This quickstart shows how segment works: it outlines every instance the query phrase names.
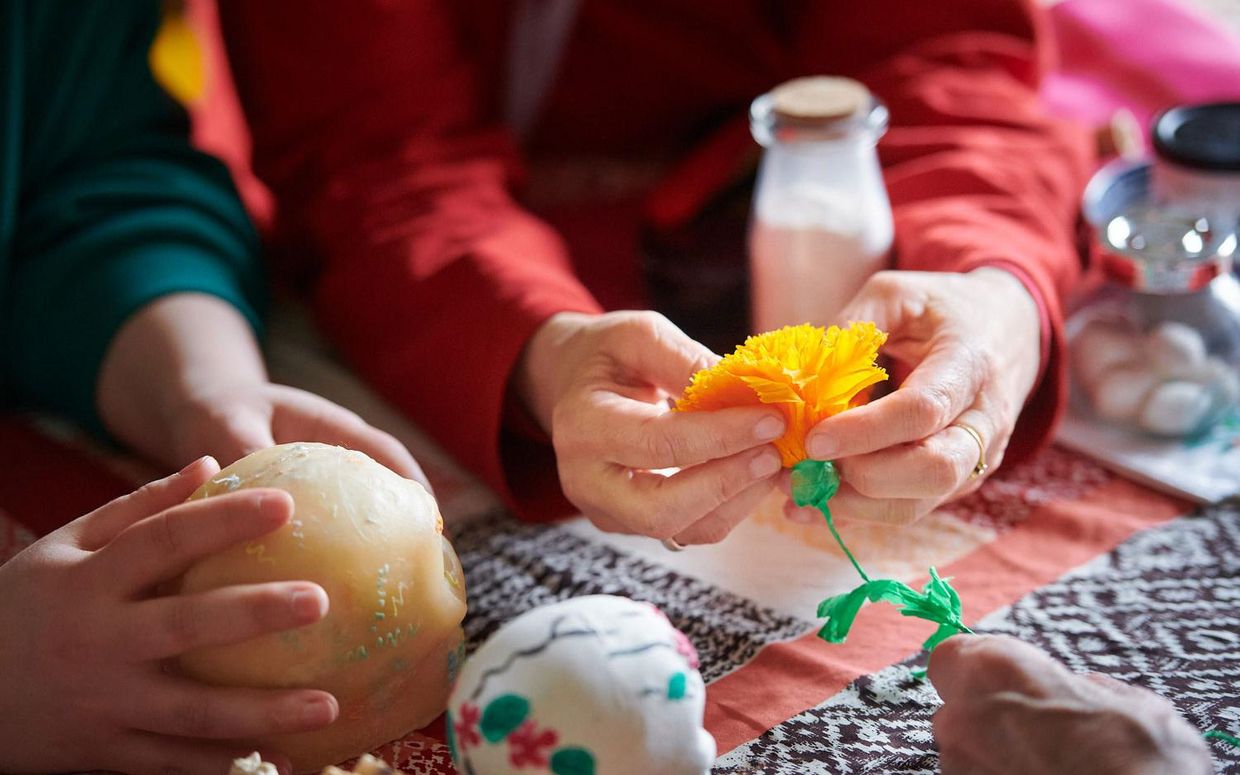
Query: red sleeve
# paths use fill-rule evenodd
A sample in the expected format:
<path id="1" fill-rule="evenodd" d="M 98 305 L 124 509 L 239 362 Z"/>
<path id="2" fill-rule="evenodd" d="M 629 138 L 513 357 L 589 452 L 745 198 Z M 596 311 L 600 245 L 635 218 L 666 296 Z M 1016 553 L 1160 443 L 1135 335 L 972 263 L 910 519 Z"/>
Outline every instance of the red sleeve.
<path id="1" fill-rule="evenodd" d="M 1023 411 L 1007 455 L 1009 461 L 1027 456 L 1048 441 L 1066 401 L 1062 298 L 1079 276 L 1081 264 L 1075 236 L 1080 195 L 1093 164 L 1092 138 L 1085 129 L 1049 118 L 1037 97 L 1038 79 L 1049 59 L 1050 40 L 1042 11 L 1034 0 L 938 0 L 932 3 L 909 3 L 902 0 L 873 0 L 863 3 L 817 4 L 829 17 L 807 28 L 840 30 L 840 40 L 807 41 L 801 59 L 808 67 L 838 65 L 840 55 L 856 66 L 852 72 L 886 102 L 891 114 L 891 129 L 879 146 L 896 220 L 895 262 L 900 269 L 963 272 L 989 264 L 1011 269 L 1038 302 L 1043 323 L 1041 376 Z"/>
<path id="2" fill-rule="evenodd" d="M 242 101 L 252 129 L 256 172 L 272 189 L 277 202 L 277 232 L 284 248 L 316 263 L 313 303 L 319 324 L 349 362 L 368 382 L 516 506 L 501 460 L 501 430 L 508 376 L 526 341 L 541 322 L 556 311 L 597 311 L 597 303 L 574 277 L 561 242 L 547 226 L 522 211 L 509 197 L 508 186 L 518 169 L 513 144 L 502 130 L 485 124 L 471 66 L 462 53 L 450 4 L 424 1 L 272 2 L 225 0 L 221 4 L 223 28 Z M 560 498 L 554 467 L 513 452 L 544 477 L 535 483 L 514 472 L 524 506 Z"/>

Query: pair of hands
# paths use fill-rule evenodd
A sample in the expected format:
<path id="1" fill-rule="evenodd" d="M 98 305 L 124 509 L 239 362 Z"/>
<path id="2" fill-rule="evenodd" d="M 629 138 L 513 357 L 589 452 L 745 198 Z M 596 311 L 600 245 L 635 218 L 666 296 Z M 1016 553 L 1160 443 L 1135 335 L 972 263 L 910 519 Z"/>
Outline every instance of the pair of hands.
<path id="1" fill-rule="evenodd" d="M 745 407 L 710 413 L 673 413 L 668 402 L 678 397 L 695 372 L 719 358 L 655 313 L 620 312 L 597 316 L 563 313 L 552 317 L 531 339 L 516 373 L 516 388 L 554 443 L 562 488 L 569 499 L 602 530 L 637 533 L 688 544 L 719 542 L 781 482 L 779 456 L 771 442 L 784 432 L 783 416 L 775 408 Z M 870 320 L 891 334 L 885 352 L 910 372 L 898 391 L 820 423 L 807 438 L 811 457 L 837 460 L 844 483 L 831 506 L 840 517 L 906 525 L 981 483 L 970 476 L 980 456 L 974 437 L 951 423 L 964 422 L 978 430 L 984 441 L 986 462 L 997 467 L 1040 365 L 1040 323 L 1035 302 L 1014 275 L 993 267 L 966 273 L 881 272 L 873 277 L 839 316 L 839 321 Z M 821 519 L 807 510 L 789 509 L 789 518 L 802 521 Z"/>
<path id="2" fill-rule="evenodd" d="M 1007 637 L 964 635 L 948 639 L 931 654 L 928 675 L 945 703 L 933 719 L 943 775 L 1060 775 L 1067 772 L 1085 775 L 1207 775 L 1213 772 L 1210 753 L 1201 735 L 1178 715 L 1169 701 L 1153 693 L 1097 674 L 1077 675 L 1032 645 Z"/>
<path id="3" fill-rule="evenodd" d="M 101 507 L 37 541 L 0 568 L 0 664 L 5 666 L 0 694 L 0 770 L 16 772 L 102 769 L 126 772 L 224 773 L 233 758 L 250 752 L 221 741 L 319 729 L 334 721 L 340 711 L 331 694 L 310 689 L 270 690 L 207 686 L 177 675 L 167 667 L 176 656 L 199 647 L 239 642 L 267 633 L 312 624 L 327 614 L 328 595 L 317 584 L 296 581 L 228 587 L 192 595 L 156 595 L 159 585 L 176 578 L 196 560 L 240 542 L 255 539 L 287 523 L 294 512 L 291 498 L 281 490 L 251 489 L 187 503 L 185 498 L 220 470 L 214 459 L 202 458 L 175 474 Z M 288 760 L 271 750 L 264 757 L 289 771 Z"/>

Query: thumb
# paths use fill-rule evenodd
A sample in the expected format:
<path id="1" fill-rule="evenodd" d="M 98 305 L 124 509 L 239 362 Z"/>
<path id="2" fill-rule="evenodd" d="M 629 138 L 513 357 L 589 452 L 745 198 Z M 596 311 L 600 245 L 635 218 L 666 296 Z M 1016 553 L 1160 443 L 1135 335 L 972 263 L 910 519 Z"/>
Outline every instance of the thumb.
<path id="1" fill-rule="evenodd" d="M 890 331 L 900 327 L 910 315 L 915 316 L 918 312 L 912 308 L 920 306 L 904 282 L 888 273 L 880 273 L 871 277 L 845 306 L 830 320 L 832 324 L 843 327 L 859 321 L 873 322 L 880 330 Z"/>
<path id="2" fill-rule="evenodd" d="M 101 548 L 129 526 L 185 501 L 195 490 L 218 472 L 220 468 L 216 460 L 208 455 L 191 463 L 176 474 L 151 482 L 130 494 L 116 499 L 88 514 L 76 522 L 79 546 L 88 551 L 94 551 Z"/>
<path id="3" fill-rule="evenodd" d="M 253 410 L 248 408 L 241 408 L 232 412 L 215 424 L 201 449 L 193 452 L 206 451 L 221 461 L 224 465 L 228 465 L 258 450 L 267 448 L 275 444 L 272 428 L 273 420 L 271 414 Z"/>
<path id="4" fill-rule="evenodd" d="M 621 328 L 619 350 L 623 360 L 643 381 L 678 396 L 689 384 L 695 372 L 713 365 L 720 357 L 687 335 L 660 313 L 634 313 Z"/>

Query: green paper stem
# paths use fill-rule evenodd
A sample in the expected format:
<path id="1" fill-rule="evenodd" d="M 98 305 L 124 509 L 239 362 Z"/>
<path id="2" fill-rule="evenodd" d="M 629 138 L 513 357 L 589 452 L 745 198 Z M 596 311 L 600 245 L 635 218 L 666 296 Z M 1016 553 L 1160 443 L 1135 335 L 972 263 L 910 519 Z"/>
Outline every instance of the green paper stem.
<path id="1" fill-rule="evenodd" d="M 1240 748 L 1240 739 L 1220 730 L 1212 730 L 1203 733 L 1203 738 L 1212 739 L 1210 738 L 1221 740 L 1236 748 Z"/>
<path id="2" fill-rule="evenodd" d="M 902 615 L 925 619 L 936 623 L 940 626 L 923 644 L 923 649 L 932 650 L 950 635 L 973 632 L 962 622 L 962 608 L 960 598 L 947 580 L 940 577 L 935 568 L 929 568 L 930 580 L 920 593 L 899 580 L 871 579 L 842 540 L 835 526 L 828 503 L 838 490 L 841 481 L 833 462 L 806 459 L 796 464 L 791 471 L 793 500 L 799 506 L 813 506 L 821 512 L 833 537 L 864 583 L 848 593 L 823 600 L 818 607 L 818 616 L 827 620 L 817 635 L 829 643 L 843 643 L 861 607 L 867 602 L 888 602 L 900 608 Z"/>
<path id="3" fill-rule="evenodd" d="M 870 579 L 842 540 L 834 524 L 828 503 L 830 498 L 838 491 L 840 480 L 836 467 L 831 461 L 818 461 L 806 459 L 796 464 L 792 470 L 792 490 L 794 502 L 799 506 L 814 506 L 824 515 L 830 532 L 857 572 L 867 583 Z"/>

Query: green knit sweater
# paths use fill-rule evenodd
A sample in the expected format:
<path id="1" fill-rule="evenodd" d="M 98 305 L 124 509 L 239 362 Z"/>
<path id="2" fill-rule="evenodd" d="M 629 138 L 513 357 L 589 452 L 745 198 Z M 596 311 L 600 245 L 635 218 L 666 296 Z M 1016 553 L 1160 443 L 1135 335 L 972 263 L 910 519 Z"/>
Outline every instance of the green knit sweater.
<path id="1" fill-rule="evenodd" d="M 154 81 L 147 57 L 160 18 L 157 0 L 0 0 L 0 407 L 35 407 L 61 412 L 97 430 L 94 395 L 98 371 L 109 342 L 130 315 L 159 296 L 177 292 L 203 292 L 229 301 L 256 326 L 264 288 L 255 233 L 222 164 L 190 148 L 186 114 Z"/>

